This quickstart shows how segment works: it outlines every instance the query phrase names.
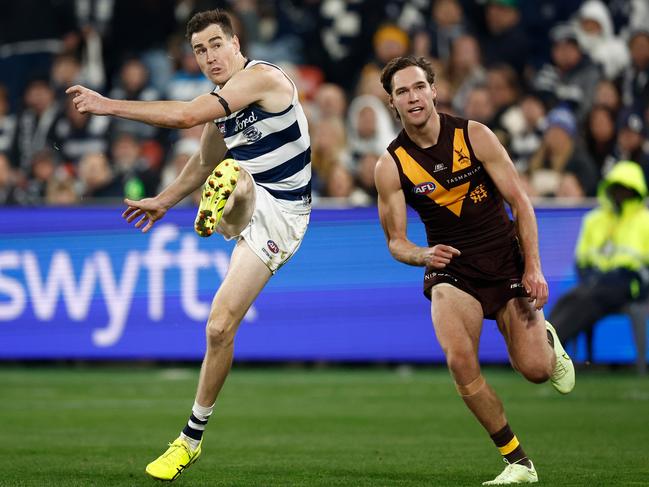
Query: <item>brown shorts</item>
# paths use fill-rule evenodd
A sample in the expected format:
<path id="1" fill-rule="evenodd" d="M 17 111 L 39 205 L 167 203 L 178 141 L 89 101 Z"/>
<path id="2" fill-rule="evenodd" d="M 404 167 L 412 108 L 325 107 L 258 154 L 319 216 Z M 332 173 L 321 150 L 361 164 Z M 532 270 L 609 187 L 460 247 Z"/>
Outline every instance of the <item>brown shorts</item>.
<path id="1" fill-rule="evenodd" d="M 483 252 L 477 252 L 453 258 L 450 264 L 442 269 L 427 268 L 424 277 L 424 295 L 431 300 L 431 288 L 437 284 L 447 283 L 464 291 L 476 298 L 480 302 L 485 317 L 489 319 L 495 319 L 495 315 L 511 298 L 528 296 L 522 284 L 522 277 L 524 269 L 524 263 L 517 237 L 513 238 L 510 246 L 502 247 Z"/>

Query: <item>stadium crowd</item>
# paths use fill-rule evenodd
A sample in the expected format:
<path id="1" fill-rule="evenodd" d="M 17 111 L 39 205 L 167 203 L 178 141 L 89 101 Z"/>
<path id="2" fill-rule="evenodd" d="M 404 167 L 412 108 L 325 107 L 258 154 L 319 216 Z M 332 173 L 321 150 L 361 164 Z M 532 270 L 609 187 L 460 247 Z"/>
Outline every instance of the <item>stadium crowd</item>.
<path id="1" fill-rule="evenodd" d="M 202 75 L 184 36 L 184 24 L 195 11 L 222 6 L 232 12 L 246 57 L 277 63 L 296 81 L 310 122 L 315 198 L 334 198 L 351 205 L 374 204 L 376 194 L 372 175 L 377 158 L 397 133 L 397 124 L 379 80 L 380 69 L 393 57 L 408 53 L 428 57 L 436 68 L 437 109 L 488 124 L 508 150 L 532 197 L 585 198 L 595 196 L 597 184 L 618 160 L 633 160 L 649 176 L 649 3 L 643 0 L 533 0 L 348 0 L 49 0 L 24 0 L 6 3 L 0 22 L 0 205 L 69 205 L 152 196 L 172 180 L 198 146 L 201 129 L 173 131 L 115 118 L 78 114 L 63 90 L 79 82 L 111 97 L 136 100 L 174 99 L 189 100 L 214 88 Z"/>

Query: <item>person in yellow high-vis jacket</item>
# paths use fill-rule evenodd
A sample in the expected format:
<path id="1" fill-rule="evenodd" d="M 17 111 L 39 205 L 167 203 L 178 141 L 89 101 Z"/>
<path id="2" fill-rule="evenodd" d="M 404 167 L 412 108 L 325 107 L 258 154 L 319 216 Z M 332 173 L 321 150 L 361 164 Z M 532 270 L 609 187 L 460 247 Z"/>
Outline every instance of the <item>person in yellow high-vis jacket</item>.
<path id="1" fill-rule="evenodd" d="M 576 265 L 580 283 L 559 299 L 552 311 L 549 320 L 553 323 L 562 342 L 570 339 L 593 326 L 599 319 L 618 311 L 625 305 L 635 300 L 644 299 L 649 292 L 649 210 L 645 205 L 648 189 L 641 167 L 633 161 L 619 161 L 599 185 L 598 192 L 599 206 L 585 214 L 576 248 Z"/>

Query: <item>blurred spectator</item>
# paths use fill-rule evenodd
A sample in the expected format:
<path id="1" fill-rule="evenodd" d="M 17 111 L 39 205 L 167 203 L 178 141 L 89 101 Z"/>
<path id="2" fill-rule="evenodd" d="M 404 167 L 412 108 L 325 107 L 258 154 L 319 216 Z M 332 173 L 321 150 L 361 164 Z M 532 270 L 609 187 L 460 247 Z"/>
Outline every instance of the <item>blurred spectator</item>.
<path id="1" fill-rule="evenodd" d="M 643 112 L 649 108 L 649 26 L 645 26 L 632 31 L 629 43 L 631 63 L 624 71 L 621 78 L 621 86 L 623 105 L 641 112 Z"/>
<path id="2" fill-rule="evenodd" d="M 645 177 L 649 182 L 649 154 L 647 150 L 646 128 L 641 115 L 632 110 L 627 110 L 620 113 L 618 124 L 618 130 L 615 148 L 612 153 L 606 160 L 603 170 L 605 172 L 610 171 L 613 164 L 620 160 L 627 160 L 635 162 L 642 168 Z"/>
<path id="3" fill-rule="evenodd" d="M 75 108 L 71 98 L 66 100 L 66 111 L 62 113 L 54 124 L 53 133 L 54 146 L 58 149 L 64 162 L 76 165 L 81 157 L 87 153 L 94 152 L 100 152 L 105 153 L 108 149 L 108 130 L 110 121 L 108 117 L 97 116 L 79 112 Z"/>
<path id="4" fill-rule="evenodd" d="M 528 57 L 528 37 L 521 20 L 518 0 L 488 0 L 485 10 L 486 31 L 480 42 L 482 49 L 484 61 L 487 67 L 497 64 L 509 64 L 522 80 Z"/>
<path id="5" fill-rule="evenodd" d="M 7 89 L 2 85 L 0 85 L 0 153 L 4 152 L 7 153 L 11 150 L 15 134 L 16 124 L 16 116 L 10 113 L 10 107 Z"/>
<path id="6" fill-rule="evenodd" d="M 45 203 L 46 190 L 48 182 L 51 180 L 57 171 L 58 165 L 53 153 L 49 150 L 42 150 L 35 153 L 32 160 L 29 163 L 30 170 L 27 174 L 28 177 L 25 189 L 25 204 L 38 205 Z"/>
<path id="7" fill-rule="evenodd" d="M 92 60 L 93 66 L 88 65 L 89 61 L 86 55 L 86 65 L 84 66 L 75 55 L 67 53 L 59 55 L 54 58 L 50 75 L 51 86 L 54 90 L 58 102 L 62 104 L 66 100 L 67 96 L 65 90 L 75 84 L 81 84 L 94 90 L 100 91 L 104 88 L 103 67 L 100 54 L 98 54 L 99 58 Z"/>
<path id="8" fill-rule="evenodd" d="M 351 165 L 350 155 L 347 148 L 347 143 L 344 124 L 341 118 L 335 117 L 328 117 L 317 122 L 313 129 L 313 135 L 311 141 L 311 156 L 313 172 L 312 184 L 314 193 L 320 196 L 330 196 L 329 191 L 331 188 L 329 181 L 332 177 L 335 167 L 339 165 L 348 172 Z M 339 173 L 336 177 L 341 177 Z"/>
<path id="9" fill-rule="evenodd" d="M 523 116 L 520 108 L 517 104 L 521 89 L 515 72 L 510 66 L 504 65 L 494 65 L 487 70 L 487 88 L 495 109 L 495 113 L 490 124 L 491 128 L 505 148 L 509 148 L 511 139 L 514 133 L 520 132 L 524 124 Z"/>
<path id="10" fill-rule="evenodd" d="M 82 157 L 79 163 L 78 175 L 80 184 L 81 200 L 106 199 L 121 199 L 124 195 L 123 187 L 115 176 L 106 155 L 102 153 L 88 153 Z"/>
<path id="11" fill-rule="evenodd" d="M 325 188 L 321 195 L 332 198 L 346 199 L 349 198 L 354 190 L 354 183 L 353 178 L 349 170 L 341 164 L 337 162 L 333 162 L 328 168 Z"/>
<path id="12" fill-rule="evenodd" d="M 348 116 L 348 145 L 352 160 L 352 167 L 357 168 L 360 162 L 366 154 L 381 154 L 396 135 L 393 125 L 391 116 L 388 110 L 379 99 L 370 95 L 361 95 L 351 101 Z"/>
<path id="13" fill-rule="evenodd" d="M 365 65 L 362 71 L 371 70 L 380 72 L 387 63 L 393 58 L 403 56 L 408 53 L 410 44 L 407 33 L 395 25 L 391 24 L 385 24 L 380 27 L 373 36 L 373 56 L 370 62 Z"/>
<path id="14" fill-rule="evenodd" d="M 193 52 L 189 45 L 184 45 L 181 51 L 180 66 L 175 72 L 169 82 L 166 88 L 167 92 L 167 98 L 174 100 L 190 101 L 200 95 L 211 92 L 214 88 L 213 84 L 202 74 L 199 67 Z"/>
<path id="15" fill-rule="evenodd" d="M 2 15 L 0 15 L 0 83 L 7 87 L 12 112 L 19 112 L 18 102 L 25 86 L 31 79 L 47 76 L 50 70 L 53 55 L 68 52 L 74 52 L 78 45 L 80 39 L 77 29 L 73 0 L 45 1 L 39 0 L 22 0 L 11 2 L 2 2 Z"/>
<path id="16" fill-rule="evenodd" d="M 547 125 L 540 148 L 532 157 L 530 161 L 530 185 L 534 196 L 547 196 L 578 197 L 594 196 L 598 179 L 597 171 L 593 163 L 585 152 L 576 141 L 577 127 L 575 117 L 567 108 L 556 108 L 547 114 Z M 562 186 L 562 181 L 565 177 L 569 178 L 570 183 L 578 183 L 578 185 L 572 184 Z"/>
<path id="17" fill-rule="evenodd" d="M 111 155 L 115 178 L 119 181 L 123 190 L 123 195 L 128 198 L 137 200 L 146 197 L 155 196 L 159 183 L 159 175 L 150 165 L 146 158 L 142 156 L 142 146 L 132 134 L 128 133 L 122 133 L 116 137 L 111 146 Z"/>
<path id="18" fill-rule="evenodd" d="M 576 114 L 579 120 L 583 120 L 590 109 L 592 100 L 592 94 L 601 76 L 600 68 L 591 61 L 583 52 L 579 44 L 576 31 L 572 25 L 562 23 L 551 30 L 552 49 L 552 64 L 546 64 L 535 77 L 534 88 L 543 98 L 546 105 L 552 107 L 558 104 L 568 104 Z"/>
<path id="19" fill-rule="evenodd" d="M 460 35 L 453 41 L 446 76 L 449 81 L 454 93 L 452 103 L 455 112 L 462 113 L 465 105 L 468 94 L 474 87 L 486 83 L 486 71 L 481 62 L 480 48 L 475 37 L 468 35 Z"/>
<path id="20" fill-rule="evenodd" d="M 360 161 L 357 163 L 355 180 L 358 190 L 351 198 L 355 198 L 352 203 L 359 205 L 364 205 L 377 202 L 378 193 L 375 184 L 374 174 L 379 155 L 375 153 L 368 152 L 364 154 Z"/>
<path id="21" fill-rule="evenodd" d="M 584 52 L 588 54 L 591 59 L 602 66 L 604 76 L 608 79 L 612 79 L 618 76 L 622 70 L 629 65 L 629 51 L 625 43 L 615 35 L 609 10 L 601 0 L 588 0 L 580 7 L 577 17 L 578 22 L 576 28 L 579 42 Z"/>
<path id="22" fill-rule="evenodd" d="M 614 82 L 606 79 L 602 79 L 597 83 L 593 100 L 593 105 L 597 105 L 604 106 L 616 113 L 618 112 L 621 106 L 621 99 L 619 91 Z"/>
<path id="23" fill-rule="evenodd" d="M 119 81 L 109 94 L 110 98 L 129 100 L 151 101 L 160 99 L 160 95 L 159 91 L 149 84 L 149 71 L 142 61 L 136 58 L 131 58 L 122 65 L 120 72 L 120 77 Z M 144 124 L 139 122 L 115 117 L 111 117 L 111 130 L 117 133 L 128 132 L 141 139 L 153 138 L 158 134 L 158 129 L 152 125 Z"/>
<path id="24" fill-rule="evenodd" d="M 444 76 L 440 76 L 435 79 L 436 96 L 434 101 L 437 110 L 441 112 L 456 116 L 456 114 L 453 109 L 452 102 L 452 94 L 453 96 L 452 88 L 448 80 Z"/>
<path id="25" fill-rule="evenodd" d="M 523 174 L 528 171 L 530 158 L 539 149 L 541 145 L 546 122 L 545 117 L 545 107 L 539 98 L 531 94 L 528 94 L 523 96 L 519 104 L 520 110 L 523 120 L 521 126 L 515 131 L 512 134 L 509 146 L 509 153 L 519 173 Z"/>
<path id="26" fill-rule="evenodd" d="M 16 179 L 13 168 L 8 158 L 4 153 L 0 152 L 0 206 L 5 206 L 21 204 L 24 202 L 20 191 L 16 185 Z"/>
<path id="27" fill-rule="evenodd" d="M 626 304 L 646 297 L 649 292 L 649 211 L 644 204 L 647 194 L 647 186 L 637 165 L 627 161 L 618 162 L 600 186 L 598 193 L 599 206 L 585 215 L 576 249 L 576 266 L 580 282 L 558 300 L 548 319 L 554 324 L 561 342 L 572 339 L 582 331 L 590 329 L 599 319 L 616 312 Z"/>
<path id="28" fill-rule="evenodd" d="M 586 149 L 589 155 L 595 164 L 601 176 L 604 174 L 604 169 L 607 158 L 612 154 L 616 144 L 616 115 L 614 111 L 607 107 L 602 105 L 595 105 L 592 109 L 586 121 L 585 134 Z"/>
<path id="29" fill-rule="evenodd" d="M 321 85 L 316 91 L 314 99 L 316 111 L 314 115 L 318 118 L 337 117 L 343 118 L 347 109 L 347 101 L 345 93 L 340 86 L 332 83 L 326 83 Z"/>
<path id="30" fill-rule="evenodd" d="M 18 115 L 13 151 L 14 161 L 26 174 L 30 172 L 30 163 L 35 153 L 51 146 L 53 141 L 53 127 L 59 112 L 59 107 L 55 100 L 55 96 L 46 79 L 37 79 L 30 82 L 25 89 L 24 98 L 25 109 Z"/>
<path id="31" fill-rule="evenodd" d="M 418 56 L 433 57 L 445 62 L 450 58 L 452 46 L 456 39 L 465 33 L 467 29 L 464 23 L 464 18 L 462 6 L 458 0 L 434 0 L 432 8 L 432 16 L 425 29 L 420 29 L 413 35 L 413 53 Z M 402 25 L 401 28 L 407 28 Z"/>
<path id="32" fill-rule="evenodd" d="M 477 121 L 486 125 L 490 124 L 495 114 L 495 108 L 486 85 L 477 85 L 470 90 L 467 95 L 465 104 L 462 111 L 463 115 L 465 118 Z"/>
<path id="33" fill-rule="evenodd" d="M 78 83 L 83 85 L 83 81 L 80 76 L 81 68 L 80 64 L 76 57 L 72 54 L 67 53 L 56 56 L 53 61 L 49 77 L 51 86 L 54 91 L 57 102 L 64 102 L 68 97 L 65 93 L 66 88 Z"/>
<path id="34" fill-rule="evenodd" d="M 76 191 L 76 183 L 74 178 L 64 171 L 58 172 L 48 181 L 46 188 L 45 202 L 49 205 L 68 206 L 78 204 L 80 201 L 79 197 Z"/>
<path id="35" fill-rule="evenodd" d="M 372 95 L 379 99 L 388 107 L 388 95 L 382 86 L 380 79 L 380 71 L 373 69 L 367 69 L 362 72 L 357 86 L 355 92 L 358 95 Z"/>

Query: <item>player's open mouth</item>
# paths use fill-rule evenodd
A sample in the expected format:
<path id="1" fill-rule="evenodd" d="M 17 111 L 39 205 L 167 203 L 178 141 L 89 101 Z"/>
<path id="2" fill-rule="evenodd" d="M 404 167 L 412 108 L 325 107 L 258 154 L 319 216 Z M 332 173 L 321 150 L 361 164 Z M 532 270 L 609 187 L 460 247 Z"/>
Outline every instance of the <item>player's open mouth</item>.
<path id="1" fill-rule="evenodd" d="M 421 107 L 414 107 L 416 108 L 409 109 L 408 112 L 410 113 L 414 113 L 418 112 L 423 111 L 423 108 Z"/>

